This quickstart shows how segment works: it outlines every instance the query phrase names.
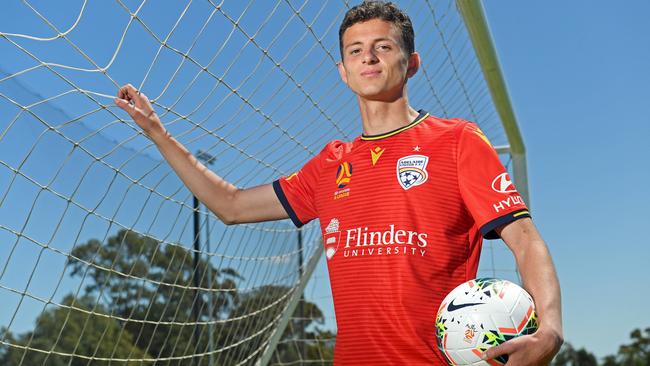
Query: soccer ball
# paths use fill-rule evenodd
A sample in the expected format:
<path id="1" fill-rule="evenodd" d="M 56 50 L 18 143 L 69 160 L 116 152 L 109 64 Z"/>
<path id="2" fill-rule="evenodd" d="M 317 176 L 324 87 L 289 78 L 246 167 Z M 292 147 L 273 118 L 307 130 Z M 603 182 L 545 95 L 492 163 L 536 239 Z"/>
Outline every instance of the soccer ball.
<path id="1" fill-rule="evenodd" d="M 532 298 L 523 288 L 507 280 L 488 278 L 479 278 L 463 283 L 450 292 L 441 303 L 436 319 L 436 335 L 438 347 L 451 365 L 466 365 L 489 366 L 502 365 L 507 362 L 507 355 L 501 356 L 491 360 L 481 361 L 481 354 L 487 349 L 501 344 L 513 338 L 523 335 L 534 333 L 537 329 L 537 319 Z"/>

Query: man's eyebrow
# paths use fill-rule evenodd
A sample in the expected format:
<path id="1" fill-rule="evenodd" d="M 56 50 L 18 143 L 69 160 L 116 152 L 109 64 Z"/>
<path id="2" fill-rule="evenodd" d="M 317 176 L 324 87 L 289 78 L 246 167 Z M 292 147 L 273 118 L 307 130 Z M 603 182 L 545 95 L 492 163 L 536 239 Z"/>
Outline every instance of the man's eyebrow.
<path id="1" fill-rule="evenodd" d="M 377 38 L 372 40 L 373 44 L 375 42 L 386 41 L 390 41 L 394 43 L 397 42 L 391 38 L 385 37 L 380 37 L 382 38 Z M 344 49 L 346 49 L 352 46 L 358 45 L 362 45 L 364 43 L 360 41 L 355 41 L 357 42 L 354 42 L 344 46 Z"/>
<path id="2" fill-rule="evenodd" d="M 346 49 L 350 47 L 358 45 L 362 45 L 363 43 L 361 41 L 357 41 L 355 42 L 354 42 L 350 44 L 344 46 L 344 49 Z"/>

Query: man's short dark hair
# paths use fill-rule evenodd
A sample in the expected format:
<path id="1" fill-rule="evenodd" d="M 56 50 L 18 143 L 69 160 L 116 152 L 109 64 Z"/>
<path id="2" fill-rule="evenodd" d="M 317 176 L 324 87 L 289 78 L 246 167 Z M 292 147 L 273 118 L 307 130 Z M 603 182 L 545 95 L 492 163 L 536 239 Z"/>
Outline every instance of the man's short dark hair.
<path id="1" fill-rule="evenodd" d="M 415 51 L 414 38 L 414 33 L 412 23 L 408 15 L 391 2 L 375 1 L 364 1 L 364 2 L 349 9 L 346 14 L 341 24 L 339 31 L 339 40 L 341 56 L 343 59 L 343 34 L 348 28 L 357 23 L 368 21 L 374 19 L 380 19 L 392 23 L 397 29 L 400 35 L 400 45 L 407 55 L 411 54 Z"/>

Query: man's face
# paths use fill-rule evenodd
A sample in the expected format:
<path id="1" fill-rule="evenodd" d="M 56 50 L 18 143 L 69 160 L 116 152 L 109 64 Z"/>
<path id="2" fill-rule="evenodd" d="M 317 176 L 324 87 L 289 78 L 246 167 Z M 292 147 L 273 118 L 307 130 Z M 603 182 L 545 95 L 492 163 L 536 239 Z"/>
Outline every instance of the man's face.
<path id="1" fill-rule="evenodd" d="M 419 64 L 419 56 L 415 53 L 410 56 L 406 55 L 399 42 L 400 36 L 395 26 L 390 23 L 380 19 L 373 19 L 368 21 L 354 24 L 345 31 L 342 38 L 343 46 L 343 62 L 339 64 L 339 70 L 342 80 L 361 98 L 370 100 L 393 101 L 402 95 L 406 79 L 414 74 Z"/>

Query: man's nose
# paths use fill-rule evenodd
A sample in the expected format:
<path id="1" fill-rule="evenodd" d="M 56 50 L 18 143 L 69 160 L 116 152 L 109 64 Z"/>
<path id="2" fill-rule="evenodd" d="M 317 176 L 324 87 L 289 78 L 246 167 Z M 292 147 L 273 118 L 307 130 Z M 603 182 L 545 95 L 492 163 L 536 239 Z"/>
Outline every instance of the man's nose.
<path id="1" fill-rule="evenodd" d="M 370 48 L 368 49 L 363 51 L 363 62 L 368 64 L 372 64 L 377 63 L 378 59 L 374 51 L 374 49 Z"/>

